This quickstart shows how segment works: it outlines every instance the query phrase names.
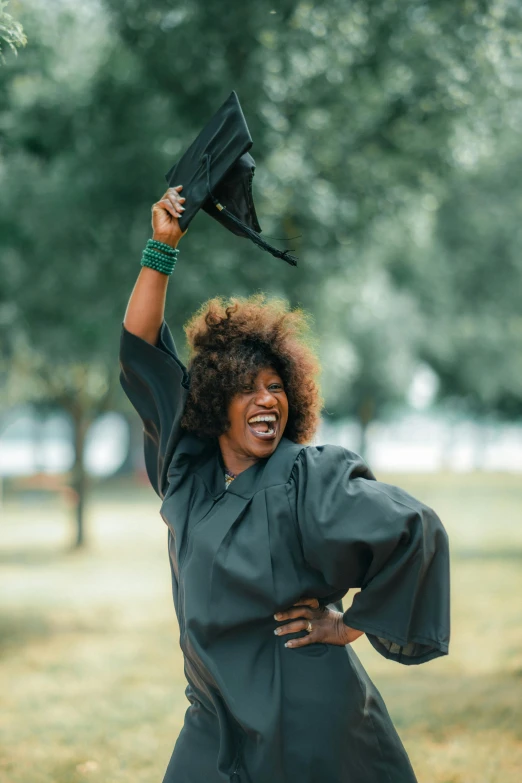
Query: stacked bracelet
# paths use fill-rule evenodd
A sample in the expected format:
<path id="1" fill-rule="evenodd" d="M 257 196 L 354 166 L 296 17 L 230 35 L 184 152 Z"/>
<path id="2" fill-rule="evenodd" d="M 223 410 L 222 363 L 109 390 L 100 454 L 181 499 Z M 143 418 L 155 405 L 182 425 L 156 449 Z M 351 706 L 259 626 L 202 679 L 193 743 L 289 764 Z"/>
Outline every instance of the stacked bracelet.
<path id="1" fill-rule="evenodd" d="M 180 250 L 173 248 L 169 245 L 153 239 L 149 239 L 142 255 L 141 266 L 146 266 L 166 275 L 171 275 L 174 268 Z"/>
<path id="2" fill-rule="evenodd" d="M 176 254 L 180 251 L 167 244 L 157 240 L 150 238 L 147 242 L 147 247 L 148 247 L 162 251 L 168 254 Z"/>

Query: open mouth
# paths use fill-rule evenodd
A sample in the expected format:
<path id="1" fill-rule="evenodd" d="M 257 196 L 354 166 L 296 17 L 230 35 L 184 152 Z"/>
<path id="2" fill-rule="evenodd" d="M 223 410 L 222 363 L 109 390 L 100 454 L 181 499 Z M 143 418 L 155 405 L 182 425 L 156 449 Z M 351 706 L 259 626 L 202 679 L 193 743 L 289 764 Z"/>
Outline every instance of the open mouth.
<path id="1" fill-rule="evenodd" d="M 248 424 L 251 431 L 254 436 L 263 440 L 270 440 L 275 438 L 277 433 L 277 428 L 278 416 L 274 412 L 269 414 L 259 414 L 252 417 L 248 420 Z"/>

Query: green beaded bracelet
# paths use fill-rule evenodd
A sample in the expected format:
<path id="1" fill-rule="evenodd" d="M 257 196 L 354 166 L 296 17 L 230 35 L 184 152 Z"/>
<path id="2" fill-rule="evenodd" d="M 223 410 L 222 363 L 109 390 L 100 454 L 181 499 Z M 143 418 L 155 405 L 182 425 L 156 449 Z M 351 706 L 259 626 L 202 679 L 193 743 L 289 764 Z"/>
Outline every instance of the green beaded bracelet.
<path id="1" fill-rule="evenodd" d="M 149 239 L 142 255 L 141 266 L 146 266 L 166 275 L 171 275 L 175 266 L 179 250 L 153 239 Z"/>
<path id="2" fill-rule="evenodd" d="M 166 260 L 170 262 L 174 261 L 175 262 L 177 258 L 178 254 L 172 255 L 167 255 L 163 253 L 146 247 L 143 252 L 152 258 L 156 258 L 159 260 Z"/>
<path id="3" fill-rule="evenodd" d="M 143 252 L 151 258 L 155 258 L 159 260 L 165 260 L 171 262 L 176 260 L 177 256 L 167 256 L 167 255 L 154 250 L 148 249 L 150 248 L 145 248 Z"/>
<path id="4" fill-rule="evenodd" d="M 148 258 L 152 260 L 157 260 L 161 262 L 165 261 L 168 263 L 173 263 L 177 260 L 177 256 L 170 257 L 156 251 L 152 251 L 146 248 L 143 252 L 146 256 Z"/>
<path id="5" fill-rule="evenodd" d="M 172 248 L 170 245 L 151 238 L 147 242 L 146 249 L 153 249 L 158 250 L 168 255 L 178 254 L 179 250 L 176 248 Z"/>

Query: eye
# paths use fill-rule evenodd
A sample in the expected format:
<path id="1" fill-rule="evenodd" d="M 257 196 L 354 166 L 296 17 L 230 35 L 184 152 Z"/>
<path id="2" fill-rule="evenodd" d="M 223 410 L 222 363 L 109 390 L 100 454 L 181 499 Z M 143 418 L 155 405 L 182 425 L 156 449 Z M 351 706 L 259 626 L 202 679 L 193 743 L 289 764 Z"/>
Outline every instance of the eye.
<path id="1" fill-rule="evenodd" d="M 283 385 L 280 383 L 272 383 L 274 384 L 270 384 L 269 389 L 272 390 L 283 390 Z"/>

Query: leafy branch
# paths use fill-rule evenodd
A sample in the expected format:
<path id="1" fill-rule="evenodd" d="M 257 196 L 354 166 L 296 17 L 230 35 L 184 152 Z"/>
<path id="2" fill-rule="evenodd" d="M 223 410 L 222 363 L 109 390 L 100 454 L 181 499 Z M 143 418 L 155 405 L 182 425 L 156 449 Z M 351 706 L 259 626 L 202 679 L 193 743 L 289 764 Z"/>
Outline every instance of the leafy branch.
<path id="1" fill-rule="evenodd" d="M 17 21 L 5 10 L 9 0 L 0 0 L 0 61 L 5 62 L 2 46 L 5 44 L 17 55 L 16 47 L 25 46 L 27 42 L 21 23 Z"/>

